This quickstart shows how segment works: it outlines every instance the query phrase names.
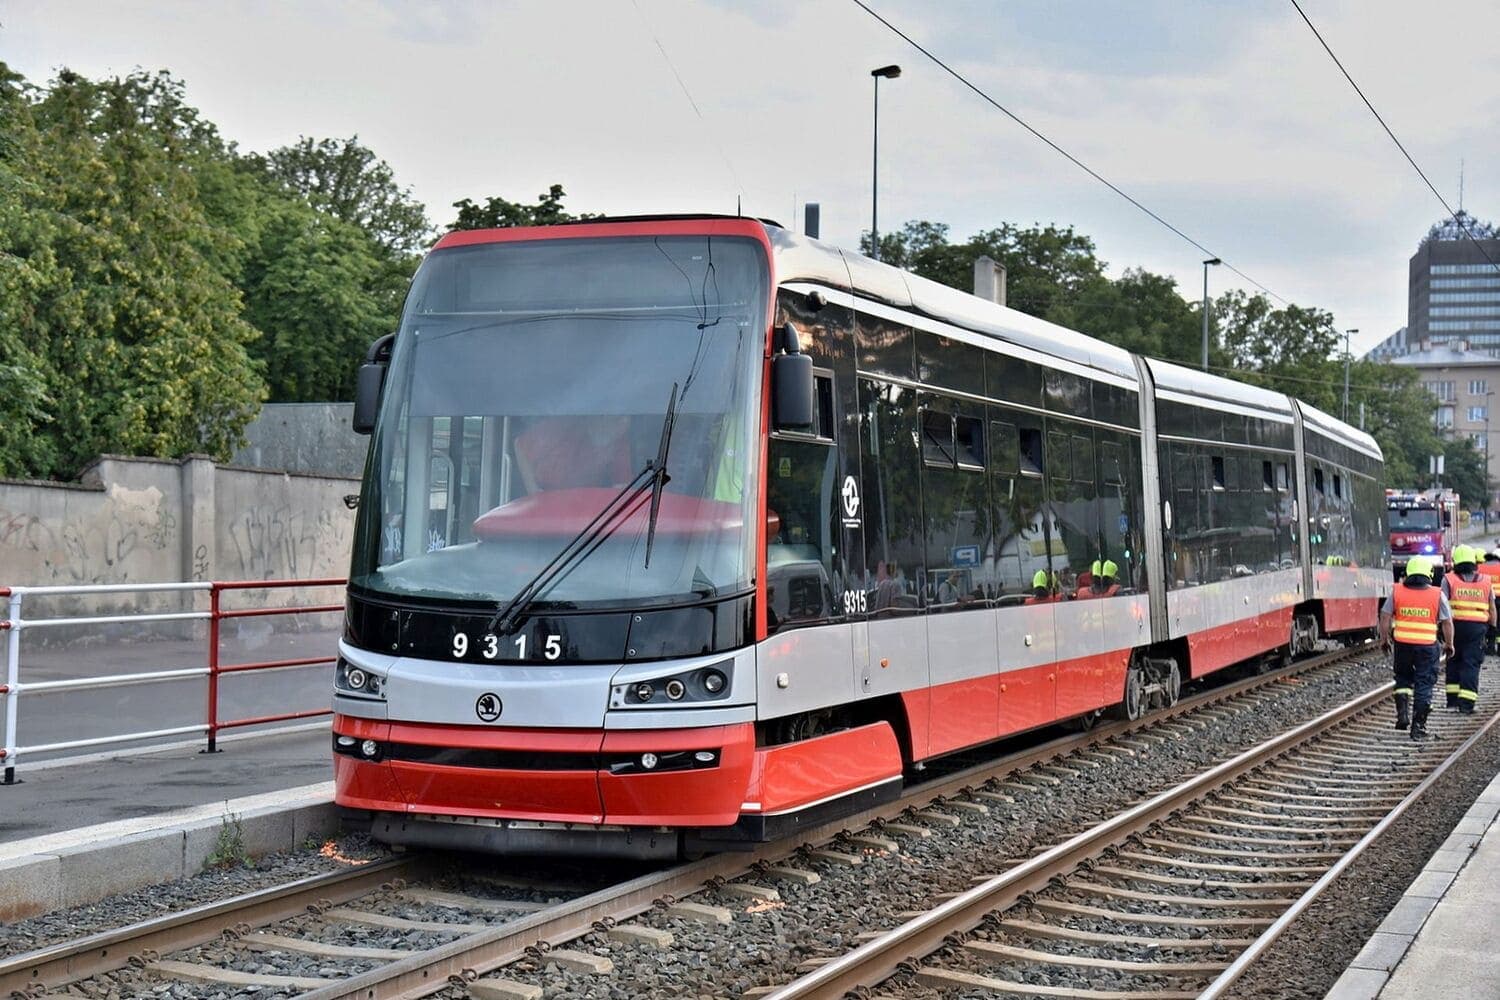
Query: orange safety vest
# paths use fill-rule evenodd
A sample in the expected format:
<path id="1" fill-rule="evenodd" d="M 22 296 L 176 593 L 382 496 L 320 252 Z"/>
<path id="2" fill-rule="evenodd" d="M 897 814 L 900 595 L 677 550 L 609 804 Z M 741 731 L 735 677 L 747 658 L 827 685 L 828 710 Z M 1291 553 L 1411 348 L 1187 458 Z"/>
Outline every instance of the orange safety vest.
<path id="1" fill-rule="evenodd" d="M 1493 563 L 1487 562 L 1477 564 L 1476 569 L 1482 576 L 1489 578 L 1493 587 L 1500 587 L 1500 562 Z"/>
<path id="2" fill-rule="evenodd" d="M 1438 621 L 1440 610 L 1441 592 L 1438 586 L 1413 588 L 1403 582 L 1393 591 L 1393 627 L 1392 636 L 1395 642 L 1423 646 L 1436 644 L 1438 638 Z"/>
<path id="3" fill-rule="evenodd" d="M 1493 599 L 1491 580 L 1488 576 L 1481 575 L 1474 581 L 1465 581 L 1456 573 L 1448 573 L 1447 578 L 1450 591 L 1450 602 L 1454 619 L 1459 621 L 1488 622 L 1489 614 Z"/>

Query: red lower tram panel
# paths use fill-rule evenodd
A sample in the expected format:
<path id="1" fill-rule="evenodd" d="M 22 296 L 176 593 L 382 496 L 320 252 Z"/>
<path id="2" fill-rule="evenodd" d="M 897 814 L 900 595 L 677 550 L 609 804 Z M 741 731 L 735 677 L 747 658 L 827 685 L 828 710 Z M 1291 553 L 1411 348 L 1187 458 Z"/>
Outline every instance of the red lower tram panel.
<path id="1" fill-rule="evenodd" d="M 680 830 L 707 843 L 767 839 L 898 794 L 903 761 L 891 726 L 881 723 L 779 747 L 756 748 L 753 723 L 673 730 L 607 731 L 516 729 L 379 722 L 335 715 L 334 725 L 336 804 L 375 813 L 375 836 L 390 842 L 515 851 L 612 850 L 601 842 L 606 833 L 636 830 L 623 854 L 659 857 Z"/>

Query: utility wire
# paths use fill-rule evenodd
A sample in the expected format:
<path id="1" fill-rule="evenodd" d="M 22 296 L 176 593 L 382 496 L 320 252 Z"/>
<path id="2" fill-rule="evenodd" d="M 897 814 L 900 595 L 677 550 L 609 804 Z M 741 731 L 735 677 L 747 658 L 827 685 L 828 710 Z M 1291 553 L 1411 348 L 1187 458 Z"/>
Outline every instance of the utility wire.
<path id="1" fill-rule="evenodd" d="M 1407 161 L 1452 218 L 1466 237 L 1470 240 L 1489 264 L 1499 272 L 1500 266 L 1483 247 L 1460 216 L 1449 204 L 1397 137 L 1358 85 L 1305 12 L 1297 0 L 1289 0 L 1347 81 L 1376 120 Z"/>
<path id="2" fill-rule="evenodd" d="M 1287 306 L 1291 303 L 1214 252 L 1110 181 L 996 100 L 872 8 L 862 0 L 852 0 L 855 4 L 975 94 L 1049 147 L 1136 208 L 1209 257 L 1218 258 L 1225 267 L 1266 294 Z"/>
<path id="3" fill-rule="evenodd" d="M 733 163 L 716 132 L 708 123 L 684 80 L 637 0 L 631 0 L 635 10 L 647 32 L 651 37 L 668 68 L 698 119 L 700 124 L 708 133 L 730 173 L 740 200 L 743 201 L 744 189 Z"/>

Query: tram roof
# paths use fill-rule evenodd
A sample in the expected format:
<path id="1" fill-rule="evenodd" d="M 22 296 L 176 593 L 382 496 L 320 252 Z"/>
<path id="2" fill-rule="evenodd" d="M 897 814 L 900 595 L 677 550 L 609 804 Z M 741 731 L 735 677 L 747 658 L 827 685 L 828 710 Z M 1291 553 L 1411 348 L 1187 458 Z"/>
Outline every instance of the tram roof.
<path id="1" fill-rule="evenodd" d="M 894 267 L 784 229 L 766 227 L 776 258 L 776 273 L 779 281 L 811 281 L 852 289 L 857 297 L 879 302 L 1008 343 L 1087 366 L 1138 383 L 1131 355 L 1122 349 L 1061 326 L 988 301 Z"/>
<path id="2" fill-rule="evenodd" d="M 1374 438 L 1366 432 L 1354 427 L 1306 402 L 1298 400 L 1297 405 L 1302 413 L 1305 427 L 1312 429 L 1331 439 L 1377 459 L 1383 461 L 1383 453 Z"/>

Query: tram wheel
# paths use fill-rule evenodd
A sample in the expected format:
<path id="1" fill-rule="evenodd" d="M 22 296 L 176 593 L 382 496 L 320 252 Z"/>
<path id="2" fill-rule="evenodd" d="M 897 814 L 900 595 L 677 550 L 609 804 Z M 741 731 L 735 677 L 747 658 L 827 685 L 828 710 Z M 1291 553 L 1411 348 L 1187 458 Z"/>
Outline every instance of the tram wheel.
<path id="1" fill-rule="evenodd" d="M 1128 667 L 1125 682 L 1124 695 L 1121 707 L 1121 713 L 1126 720 L 1133 721 L 1137 720 L 1145 714 L 1146 706 L 1145 685 L 1140 664 L 1133 660 Z"/>
<path id="2" fill-rule="evenodd" d="M 1163 680 L 1166 702 L 1166 706 L 1169 707 L 1176 704 L 1180 698 L 1182 681 L 1180 669 L 1175 660 L 1169 660 Z"/>

